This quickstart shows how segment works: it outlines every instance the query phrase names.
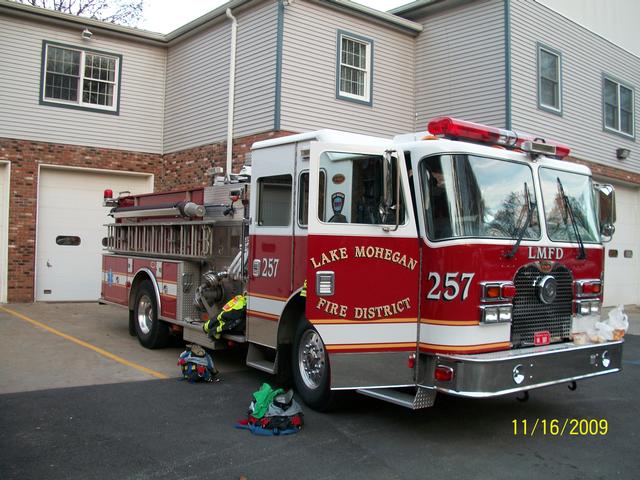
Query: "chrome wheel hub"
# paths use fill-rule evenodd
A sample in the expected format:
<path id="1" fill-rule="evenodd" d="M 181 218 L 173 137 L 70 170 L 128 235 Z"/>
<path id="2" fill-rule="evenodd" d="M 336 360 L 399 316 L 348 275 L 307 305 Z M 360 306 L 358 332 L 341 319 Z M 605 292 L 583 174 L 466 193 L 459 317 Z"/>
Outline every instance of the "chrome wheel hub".
<path id="1" fill-rule="evenodd" d="M 146 295 L 142 295 L 139 301 L 137 311 L 137 320 L 140 331 L 144 334 L 148 334 L 150 332 L 153 322 L 153 305 L 150 298 Z"/>
<path id="2" fill-rule="evenodd" d="M 299 371 L 303 381 L 308 388 L 315 389 L 319 387 L 323 377 L 326 366 L 324 346 L 320 337 L 316 331 L 312 330 L 307 330 L 303 335 L 300 342 L 298 351 Z"/>

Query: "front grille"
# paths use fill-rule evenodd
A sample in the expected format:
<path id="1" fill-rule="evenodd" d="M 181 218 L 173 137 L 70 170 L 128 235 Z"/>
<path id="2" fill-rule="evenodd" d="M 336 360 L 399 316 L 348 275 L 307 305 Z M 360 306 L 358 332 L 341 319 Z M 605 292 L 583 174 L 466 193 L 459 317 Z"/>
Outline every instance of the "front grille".
<path id="1" fill-rule="evenodd" d="M 513 307 L 511 338 L 514 347 L 521 347 L 533 345 L 535 332 L 549 331 L 553 342 L 570 337 L 572 314 L 573 280 L 571 272 L 564 266 L 556 264 L 550 273 L 543 273 L 534 265 L 525 266 L 518 271 L 514 281 L 517 293 L 514 298 Z M 555 300 L 550 304 L 543 303 L 538 296 L 536 286 L 538 280 L 547 275 L 553 276 L 557 282 L 557 292 Z"/>

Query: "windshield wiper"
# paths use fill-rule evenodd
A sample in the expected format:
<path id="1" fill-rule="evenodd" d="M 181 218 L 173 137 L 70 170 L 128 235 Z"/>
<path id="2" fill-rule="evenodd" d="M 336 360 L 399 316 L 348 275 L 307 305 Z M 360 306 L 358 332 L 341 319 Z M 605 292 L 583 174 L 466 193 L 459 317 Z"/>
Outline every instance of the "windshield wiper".
<path id="1" fill-rule="evenodd" d="M 564 204 L 566 210 L 570 218 L 572 224 L 573 230 L 578 242 L 580 251 L 578 255 L 577 259 L 585 259 L 587 258 L 585 249 L 584 244 L 582 239 L 576 222 L 574 213 L 569 201 L 569 200 L 564 191 L 563 186 L 559 177 L 557 177 L 557 182 L 560 194 Z M 566 227 L 566 216 L 563 216 L 563 219 Z"/>
<path id="2" fill-rule="evenodd" d="M 536 205 L 535 203 L 531 202 L 530 195 L 527 183 L 525 182 L 524 184 L 525 202 L 527 210 L 527 215 L 524 224 L 518 233 L 517 240 L 513 247 L 511 251 L 504 256 L 509 259 L 514 257 L 518 250 L 521 242 L 531 222 Z"/>

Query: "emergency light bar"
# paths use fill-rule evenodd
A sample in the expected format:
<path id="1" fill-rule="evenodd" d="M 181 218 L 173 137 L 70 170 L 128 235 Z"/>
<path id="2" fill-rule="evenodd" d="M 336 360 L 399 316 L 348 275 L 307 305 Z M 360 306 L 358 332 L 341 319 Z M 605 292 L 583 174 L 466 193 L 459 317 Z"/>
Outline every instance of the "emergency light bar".
<path id="1" fill-rule="evenodd" d="M 531 153 L 550 155 L 563 158 L 569 155 L 571 149 L 567 146 L 556 142 L 542 140 L 531 135 L 510 130 L 506 130 L 449 117 L 438 117 L 428 123 L 428 131 L 433 135 L 458 140 L 466 140 L 491 145 L 501 146 L 512 149 L 516 148 Z"/>

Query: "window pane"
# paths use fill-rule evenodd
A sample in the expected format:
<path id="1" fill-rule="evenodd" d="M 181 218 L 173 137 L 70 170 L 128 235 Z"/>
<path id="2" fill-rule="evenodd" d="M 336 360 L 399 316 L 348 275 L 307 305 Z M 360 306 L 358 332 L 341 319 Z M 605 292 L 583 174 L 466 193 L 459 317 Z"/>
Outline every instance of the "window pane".
<path id="1" fill-rule="evenodd" d="M 72 50 L 49 46 L 47 52 L 47 59 L 44 92 L 45 90 L 45 98 L 49 98 L 76 102 L 78 98 L 78 83 L 80 56 L 80 52 Z"/>
<path id="2" fill-rule="evenodd" d="M 558 80 L 558 57 L 551 53 L 541 49 L 540 53 L 541 67 L 541 77 L 557 82 Z"/>
<path id="3" fill-rule="evenodd" d="M 365 72 L 348 67 L 342 65 L 341 70 L 341 78 L 340 87 L 341 91 L 355 95 L 361 96 L 365 96 Z"/>
<path id="4" fill-rule="evenodd" d="M 342 48 L 341 59 L 343 64 L 363 69 L 366 69 L 366 52 L 367 44 L 355 41 L 351 39 L 343 37 L 342 40 Z"/>
<path id="5" fill-rule="evenodd" d="M 47 72 L 58 73 L 68 75 L 79 76 L 80 52 L 73 50 L 65 49 L 57 47 L 49 46 L 47 56 Z"/>
<path id="6" fill-rule="evenodd" d="M 604 84 L 604 106 L 605 126 L 613 129 L 618 130 L 619 126 L 618 121 L 618 85 L 610 80 L 605 79 Z"/>
<path id="7" fill-rule="evenodd" d="M 113 106 L 113 85 L 106 83 L 93 80 L 84 80 L 83 97 L 83 102 L 97 105 L 108 106 Z"/>
<path id="8" fill-rule="evenodd" d="M 57 245 L 66 246 L 78 246 L 82 243 L 80 237 L 76 236 L 57 236 L 56 239 L 56 243 Z"/>
<path id="9" fill-rule="evenodd" d="M 543 78 L 541 81 L 541 102 L 543 105 L 552 107 L 559 110 L 558 91 L 558 84 Z"/>
<path id="10" fill-rule="evenodd" d="M 308 225 L 309 199 L 309 173 L 303 173 L 300 178 L 300 195 L 298 211 L 298 220 L 300 225 L 304 226 Z M 320 172 L 319 209 L 319 217 L 324 218 L 324 202 L 325 180 L 325 175 L 324 170 Z"/>
<path id="11" fill-rule="evenodd" d="M 85 61 L 85 77 L 97 80 L 108 81 L 113 81 L 115 77 L 115 60 L 111 59 L 111 58 L 94 54 L 87 54 Z"/>
<path id="12" fill-rule="evenodd" d="M 368 43 L 355 40 L 345 37 L 341 37 L 340 48 L 340 69 L 338 73 L 340 78 L 339 83 L 340 92 L 364 98 L 368 96 L 366 90 L 366 85 L 368 81 L 368 61 L 367 57 L 370 46 Z"/>
<path id="13" fill-rule="evenodd" d="M 324 222 L 362 224 L 395 224 L 395 215 L 384 215 L 380 208 L 384 203 L 385 183 L 383 173 L 383 155 L 375 155 L 335 152 L 324 152 L 320 158 L 320 166 L 326 174 L 326 194 L 319 196 L 325 205 L 319 205 L 319 219 Z M 400 211 L 400 223 L 404 223 L 405 210 L 404 205 L 404 200 L 401 200 Z M 393 186 L 392 198 L 396 199 L 395 184 Z M 319 185 L 320 191 L 324 191 L 324 185 Z M 393 179 L 396 173 L 392 172 Z M 323 176 L 320 182 L 324 182 Z"/>
<path id="14" fill-rule="evenodd" d="M 625 133 L 632 135 L 633 131 L 634 116 L 633 113 L 633 92 L 629 89 L 621 85 L 620 88 L 620 130 Z"/>
<path id="15" fill-rule="evenodd" d="M 540 104 L 558 110 L 560 109 L 559 60 L 558 56 L 545 50 L 539 49 L 540 88 Z"/>
<path id="16" fill-rule="evenodd" d="M 425 213 L 428 237 L 435 240 L 459 237 L 516 238 L 525 224 L 527 216 L 531 217 L 523 238 L 535 239 L 540 237 L 540 230 L 532 172 L 528 166 L 516 163 L 481 157 L 462 155 L 445 155 L 424 158 L 419 166 L 424 196 L 426 200 Z M 509 178 L 510 182 L 505 182 L 503 178 Z"/>
<path id="17" fill-rule="evenodd" d="M 620 105 L 621 109 L 630 112 L 633 110 L 633 95 L 631 90 L 621 85 L 620 88 Z"/>
<path id="18" fill-rule="evenodd" d="M 550 239 L 554 241 L 565 241 L 576 242 L 577 240 L 572 223 L 572 216 L 575 221 L 579 233 L 583 241 L 592 243 L 600 241 L 600 236 L 598 232 L 595 203 L 591 181 L 588 176 L 544 168 L 539 171 L 548 234 Z M 568 212 L 561 195 L 558 180 L 560 181 L 571 208 L 573 216 Z"/>
<path id="19" fill-rule="evenodd" d="M 290 224 L 291 208 L 292 179 L 291 175 L 278 175 L 280 176 L 263 177 L 258 180 L 258 225 L 263 226 L 286 226 Z"/>
<path id="20" fill-rule="evenodd" d="M 62 100 L 72 101 L 76 102 L 78 98 L 78 79 L 76 78 L 58 74 L 47 73 L 45 83 L 45 98 L 50 98 Z"/>

